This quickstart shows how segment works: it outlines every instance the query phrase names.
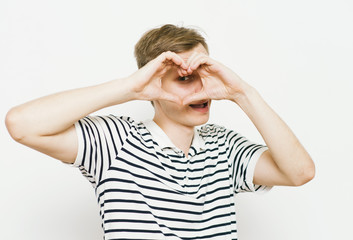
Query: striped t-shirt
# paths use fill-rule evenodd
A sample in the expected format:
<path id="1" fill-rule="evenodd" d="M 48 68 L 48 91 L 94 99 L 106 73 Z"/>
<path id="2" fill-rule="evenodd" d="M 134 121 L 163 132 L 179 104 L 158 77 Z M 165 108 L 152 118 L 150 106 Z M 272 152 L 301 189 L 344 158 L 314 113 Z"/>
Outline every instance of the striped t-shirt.
<path id="1" fill-rule="evenodd" d="M 137 122 L 128 117 L 110 116 L 91 116 L 83 118 L 75 124 L 79 140 L 79 148 L 77 158 L 74 164 L 93 185 L 100 209 L 105 239 L 171 239 L 237 239 L 237 228 L 235 208 L 235 196 L 238 192 L 263 190 L 268 187 L 253 184 L 253 175 L 256 162 L 259 157 L 267 148 L 264 146 L 252 143 L 238 133 L 216 125 L 208 124 L 195 131 L 193 140 L 187 156 L 173 144 L 160 127 L 152 121 L 142 122 Z"/>

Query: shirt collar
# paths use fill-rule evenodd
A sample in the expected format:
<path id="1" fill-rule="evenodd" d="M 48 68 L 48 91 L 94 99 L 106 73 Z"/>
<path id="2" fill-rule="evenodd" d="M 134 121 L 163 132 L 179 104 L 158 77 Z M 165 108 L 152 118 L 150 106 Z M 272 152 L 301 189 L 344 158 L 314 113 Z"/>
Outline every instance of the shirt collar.
<path id="1" fill-rule="evenodd" d="M 158 144 L 162 150 L 168 148 L 176 149 L 179 150 L 172 142 L 164 131 L 152 120 L 148 120 L 143 122 L 143 123 L 147 129 L 151 134 L 153 138 Z M 203 138 L 200 135 L 197 129 L 195 127 L 194 129 L 194 135 L 191 146 L 195 148 L 197 150 L 201 150 L 205 149 L 205 142 Z"/>

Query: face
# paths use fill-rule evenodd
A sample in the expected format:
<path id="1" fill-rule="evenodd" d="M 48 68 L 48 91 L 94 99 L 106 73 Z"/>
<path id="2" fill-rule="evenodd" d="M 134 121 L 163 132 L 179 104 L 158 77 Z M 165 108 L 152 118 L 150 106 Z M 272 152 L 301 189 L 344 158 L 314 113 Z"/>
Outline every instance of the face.
<path id="1" fill-rule="evenodd" d="M 207 99 L 184 106 L 168 101 L 160 100 L 154 101 L 155 113 L 155 120 L 161 122 L 169 122 L 189 127 L 201 125 L 207 122 L 209 118 L 209 111 L 211 100 Z M 180 77 L 176 67 L 168 71 L 164 78 L 162 80 L 162 88 L 168 92 L 176 95 L 183 99 L 186 96 L 199 92 L 202 88 L 202 83 L 200 78 L 196 72 L 195 72 L 188 76 L 184 77 Z M 205 48 L 201 44 L 188 51 L 177 54 L 186 62 L 191 55 L 195 52 L 199 52 L 208 54 Z"/>

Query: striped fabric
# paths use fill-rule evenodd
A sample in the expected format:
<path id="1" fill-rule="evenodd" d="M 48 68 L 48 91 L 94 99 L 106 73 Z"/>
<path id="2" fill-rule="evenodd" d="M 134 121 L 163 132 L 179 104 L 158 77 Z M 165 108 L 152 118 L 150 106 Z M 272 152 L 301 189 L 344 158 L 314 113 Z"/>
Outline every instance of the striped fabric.
<path id="1" fill-rule="evenodd" d="M 79 139 L 79 150 L 77 158 L 74 164 L 92 184 L 95 189 L 100 211 L 104 233 L 104 239 L 212 239 L 237 239 L 237 229 L 235 207 L 235 196 L 238 192 L 265 190 L 266 186 L 257 186 L 252 183 L 253 174 L 256 162 L 262 152 L 266 150 L 265 146 L 254 144 L 235 132 L 216 125 L 208 124 L 195 131 L 193 142 L 187 157 L 177 148 L 171 142 L 165 133 L 153 121 L 143 122 L 137 122 L 127 117 L 110 116 L 90 116 L 82 119 L 76 123 L 76 129 Z"/>

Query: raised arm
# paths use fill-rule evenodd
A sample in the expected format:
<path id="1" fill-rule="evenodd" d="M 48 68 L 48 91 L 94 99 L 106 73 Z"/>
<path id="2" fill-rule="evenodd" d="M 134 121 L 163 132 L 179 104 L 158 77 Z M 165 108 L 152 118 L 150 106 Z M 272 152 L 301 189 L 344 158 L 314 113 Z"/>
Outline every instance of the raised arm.
<path id="1" fill-rule="evenodd" d="M 315 167 L 311 158 L 292 131 L 286 124 L 263 99 L 255 89 L 249 87 L 243 90 L 243 93 L 233 100 L 243 109 L 243 110 L 254 124 L 262 136 L 269 150 L 263 153 L 256 166 L 254 176 L 254 183 L 257 184 L 271 186 L 277 185 L 298 186 L 305 184 L 313 178 L 315 173 Z"/>
<path id="2" fill-rule="evenodd" d="M 12 108 L 7 114 L 6 119 L 6 125 L 11 136 L 18 142 L 58 159 L 68 163 L 73 163 L 77 154 L 77 138 L 74 126 L 75 122 L 89 114 L 103 108 L 133 100 L 145 100 L 164 99 L 177 102 L 181 102 L 178 97 L 165 92 L 161 88 L 161 78 L 172 64 L 180 66 L 180 71 L 185 71 L 186 66 L 182 59 L 174 53 L 166 52 L 161 55 L 133 74 L 129 77 L 110 81 L 102 84 L 58 93 L 37 99 Z"/>
<path id="3" fill-rule="evenodd" d="M 247 115 L 259 131 L 269 149 L 262 154 L 255 168 L 254 179 L 255 184 L 271 186 L 280 185 L 299 186 L 309 181 L 314 177 L 315 171 L 315 166 L 310 156 L 290 129 L 285 123 L 270 107 L 263 99 L 257 91 L 246 83 L 236 74 L 228 68 L 214 60 L 203 54 L 196 54 L 187 61 L 189 66 L 188 75 L 195 71 L 201 76 L 203 88 L 200 92 L 193 95 L 184 100 L 184 104 L 203 99 L 225 99 L 230 100 L 238 104 Z"/>

